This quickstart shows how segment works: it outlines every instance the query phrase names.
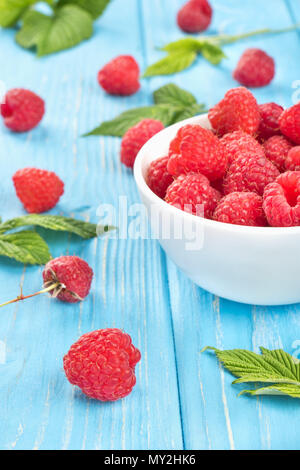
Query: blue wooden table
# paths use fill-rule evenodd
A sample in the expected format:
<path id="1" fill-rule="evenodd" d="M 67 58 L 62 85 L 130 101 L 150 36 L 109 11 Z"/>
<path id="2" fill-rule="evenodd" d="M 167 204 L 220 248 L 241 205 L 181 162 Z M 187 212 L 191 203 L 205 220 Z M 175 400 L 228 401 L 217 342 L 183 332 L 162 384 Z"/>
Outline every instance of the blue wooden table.
<path id="1" fill-rule="evenodd" d="M 199 353 L 203 346 L 210 345 L 228 349 L 236 347 L 257 350 L 260 345 L 270 348 L 282 347 L 296 356 L 300 341 L 300 305 L 267 308 L 233 303 L 214 296 L 191 283 L 168 259 L 154 240 L 120 240 L 107 238 L 84 242 L 74 237 L 45 233 L 54 257 L 66 253 L 79 255 L 88 261 L 95 273 L 91 295 L 81 304 L 65 305 L 44 295 L 0 310 L 0 342 L 6 353 L 0 364 L 0 449 L 299 449 L 300 402 L 296 399 L 235 397 L 240 389 L 231 385 L 231 376 L 220 368 L 212 355 Z M 101 66 L 118 53 L 133 54 L 143 69 L 161 56 L 156 47 L 182 36 L 175 23 L 175 15 L 184 0 L 114 0 L 96 26 L 95 36 L 77 48 L 41 59 L 14 44 L 14 31 L 1 30 L 0 78 L 8 88 L 23 87 L 32 89 L 46 99 L 47 113 L 41 125 L 29 134 L 13 135 L 1 125 L 1 214 L 4 220 L 25 213 L 14 193 L 11 177 L 18 168 L 35 166 L 56 171 L 66 183 L 66 191 L 58 206 L 51 212 L 79 217 L 96 222 L 99 203 L 117 204 L 120 196 L 126 195 L 130 204 L 139 200 L 132 172 L 121 165 L 119 157 L 120 139 L 104 137 L 79 138 L 80 134 L 91 129 L 103 120 L 112 118 L 124 109 L 151 103 L 151 91 L 171 81 L 189 90 L 209 106 L 217 102 L 230 87 L 237 86 L 230 74 L 245 47 L 261 47 L 277 60 L 277 75 L 271 86 L 253 91 L 259 102 L 275 101 L 290 107 L 300 73 L 300 36 L 297 32 L 276 36 L 264 36 L 227 46 L 228 59 L 216 68 L 201 59 L 190 69 L 174 77 L 161 77 L 143 81 L 141 91 L 129 98 L 116 98 L 106 95 L 97 85 L 96 74 Z M 124 327 L 142 353 L 142 360 L 137 369 L 137 384 L 131 396 L 114 403 L 102 403 L 88 399 L 66 381 L 62 366 L 62 358 L 72 343 L 83 333 L 106 327 Z M 299 0 L 211 0 L 215 13 L 210 32 L 240 32 L 265 27 L 282 28 L 300 20 Z M 28 267 L 0 258 L 0 301 L 15 297 L 21 283 L 25 294 L 41 288 L 41 267 Z"/>

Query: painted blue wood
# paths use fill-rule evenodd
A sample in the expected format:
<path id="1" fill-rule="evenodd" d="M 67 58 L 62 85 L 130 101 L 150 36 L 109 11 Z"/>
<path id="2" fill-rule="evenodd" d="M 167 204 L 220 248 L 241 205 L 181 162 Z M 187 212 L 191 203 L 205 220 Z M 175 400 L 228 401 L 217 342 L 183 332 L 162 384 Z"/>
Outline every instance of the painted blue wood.
<path id="1" fill-rule="evenodd" d="M 265 308 L 239 304 L 217 298 L 192 284 L 166 257 L 155 241 L 105 238 L 87 242 L 69 236 L 45 233 L 54 256 L 76 253 L 86 259 L 96 272 L 91 295 L 80 305 L 67 306 L 43 296 L 2 309 L 0 317 L 0 339 L 6 346 L 6 361 L 0 353 L 0 449 L 299 449 L 297 430 L 300 414 L 299 402 L 293 399 L 236 397 L 240 387 L 231 385 L 232 378 L 220 368 L 212 354 L 200 354 L 201 348 L 207 344 L 224 348 L 242 347 L 257 350 L 260 345 L 272 348 L 279 346 L 294 353 L 300 334 L 300 306 Z M 1 127 L 1 216 L 5 219 L 24 213 L 14 193 L 11 176 L 20 167 L 31 165 L 56 171 L 66 183 L 65 195 L 52 213 L 62 213 L 97 222 L 97 208 L 101 202 L 118 206 L 119 196 L 127 196 L 129 204 L 139 201 L 132 175 L 119 161 L 119 139 L 103 137 L 80 139 L 79 135 L 128 108 L 151 103 L 150 92 L 170 80 L 188 89 L 209 106 L 219 100 L 228 88 L 236 86 L 230 74 L 245 47 L 262 47 L 276 59 L 277 73 L 274 82 L 268 87 L 253 91 L 259 101 L 276 101 L 286 106 L 291 105 L 294 80 L 300 80 L 299 60 L 300 37 L 298 33 L 256 38 L 225 47 L 229 58 L 218 67 L 213 67 L 201 59 L 190 69 L 174 77 L 158 77 L 143 81 L 141 90 L 131 98 L 108 97 L 98 86 L 96 76 L 98 69 L 112 57 L 122 53 L 133 53 L 143 68 L 161 56 L 156 47 L 182 36 L 173 19 L 184 0 L 127 0 L 125 9 L 123 0 L 115 0 L 96 24 L 96 34 L 91 40 L 74 49 L 41 59 L 19 48 L 13 41 L 13 31 L 3 30 L 0 35 L 3 54 L 0 58 L 1 79 L 8 88 L 19 86 L 30 88 L 46 99 L 47 113 L 41 125 L 30 134 L 14 135 Z M 103 404 L 86 398 L 66 381 L 62 367 L 62 356 L 82 333 L 109 326 L 124 328 L 142 351 L 142 360 L 137 369 L 137 385 L 131 396 L 119 402 Z M 211 0 L 216 14 L 210 31 L 239 32 L 269 26 L 277 29 L 300 20 L 297 0 L 245 0 L 242 4 L 234 0 Z M 2 258 L 0 262 L 0 301 L 15 297 L 21 283 L 25 294 L 40 289 L 42 268 L 25 267 Z"/>

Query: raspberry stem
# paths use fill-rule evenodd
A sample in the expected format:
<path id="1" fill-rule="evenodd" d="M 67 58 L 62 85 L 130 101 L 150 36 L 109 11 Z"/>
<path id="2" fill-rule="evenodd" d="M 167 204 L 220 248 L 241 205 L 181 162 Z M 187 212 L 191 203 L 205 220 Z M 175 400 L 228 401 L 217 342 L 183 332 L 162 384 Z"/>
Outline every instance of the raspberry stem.
<path id="1" fill-rule="evenodd" d="M 208 36 L 204 38 L 210 41 L 217 43 L 220 45 L 229 44 L 235 42 L 239 40 L 248 38 L 253 36 L 267 34 L 280 34 L 293 31 L 300 28 L 300 23 L 285 28 L 279 29 L 274 29 L 268 28 L 260 29 L 253 31 L 239 34 L 235 35 L 230 35 L 224 34 L 213 36 Z M 203 37 L 200 37 L 200 41 L 204 39 Z"/>
<path id="2" fill-rule="evenodd" d="M 34 297 L 41 294 L 46 293 L 53 290 L 62 285 L 58 282 L 53 284 L 33 294 L 27 296 L 23 296 L 22 292 L 22 288 L 21 290 L 21 294 L 19 296 L 14 299 L 1 304 L 0 303 L 0 308 L 8 305 L 11 304 Z"/>

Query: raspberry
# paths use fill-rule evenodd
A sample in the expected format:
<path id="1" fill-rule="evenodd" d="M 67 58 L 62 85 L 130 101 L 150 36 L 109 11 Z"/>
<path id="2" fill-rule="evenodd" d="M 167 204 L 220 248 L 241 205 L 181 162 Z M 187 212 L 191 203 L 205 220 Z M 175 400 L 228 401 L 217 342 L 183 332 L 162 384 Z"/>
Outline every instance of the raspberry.
<path id="1" fill-rule="evenodd" d="M 140 86 L 139 78 L 140 72 L 139 66 L 134 58 L 128 55 L 121 55 L 112 60 L 101 69 L 98 73 L 98 81 L 101 86 L 108 94 L 125 96 L 134 94 L 139 90 Z"/>
<path id="2" fill-rule="evenodd" d="M 287 170 L 296 171 L 300 171 L 300 146 L 295 146 L 297 147 L 293 147 L 289 152 L 287 157 L 285 161 L 285 166 Z"/>
<path id="3" fill-rule="evenodd" d="M 160 198 L 164 199 L 168 187 L 172 183 L 174 179 L 167 170 L 167 165 L 169 157 L 167 156 L 152 161 L 149 167 L 147 177 L 147 183 L 150 189 Z"/>
<path id="4" fill-rule="evenodd" d="M 260 117 L 259 108 L 255 98 L 250 91 L 243 87 L 239 87 L 230 90 L 226 93 L 224 98 L 214 107 L 209 111 L 208 116 L 214 130 L 221 136 L 228 133 L 240 130 L 252 135 L 256 134 L 260 123 Z"/>
<path id="5" fill-rule="evenodd" d="M 271 226 L 280 227 L 300 226 L 300 171 L 287 171 L 279 176 L 276 181 L 270 184 L 265 188 L 263 200 L 263 207 L 268 221 Z"/>
<path id="6" fill-rule="evenodd" d="M 264 151 L 262 146 L 250 135 L 242 131 L 237 131 L 225 135 L 220 139 L 220 143 L 223 147 L 228 159 L 228 163 L 231 164 L 236 158 L 242 154 L 246 155 L 253 152 L 259 155 L 264 156 Z"/>
<path id="7" fill-rule="evenodd" d="M 177 17 L 177 23 L 180 28 L 185 32 L 190 33 L 198 33 L 203 31 L 207 29 L 211 22 L 212 18 L 212 8 L 207 0 L 189 0 L 179 11 Z"/>
<path id="8" fill-rule="evenodd" d="M 266 226 L 267 224 L 262 205 L 263 199 L 258 195 L 251 192 L 233 192 L 222 198 L 215 211 L 213 216 L 214 220 L 225 223 L 250 226 Z"/>
<path id="9" fill-rule="evenodd" d="M 50 294 L 62 301 L 70 303 L 76 303 L 83 300 L 89 293 L 93 276 L 93 271 L 85 261 L 76 256 L 61 256 L 61 257 L 53 259 L 46 264 L 43 273 L 44 286 L 47 290 L 53 285 L 53 289 L 49 290 Z"/>
<path id="10" fill-rule="evenodd" d="M 211 218 L 216 207 L 221 197 L 220 193 L 210 186 L 209 180 L 203 175 L 190 173 L 191 174 L 179 176 L 168 188 L 165 199 L 168 203 L 180 209 L 198 216 L 202 216 L 204 210 L 204 218 Z"/>
<path id="11" fill-rule="evenodd" d="M 198 125 L 187 125 L 180 128 L 176 136 L 171 142 L 169 150 L 169 160 L 167 168 L 170 174 L 177 177 L 181 174 L 186 174 L 191 172 L 202 174 L 212 181 L 221 178 L 225 173 L 227 166 L 227 159 L 222 147 L 220 145 L 218 138 L 209 130 L 205 129 Z"/>
<path id="12" fill-rule="evenodd" d="M 47 211 L 51 209 L 56 205 L 64 191 L 64 184 L 58 176 L 53 172 L 35 168 L 28 167 L 17 171 L 13 176 L 13 181 L 17 195 L 27 212 L 32 213 L 39 213 Z"/>
<path id="13" fill-rule="evenodd" d="M 292 147 L 292 145 L 285 137 L 281 136 L 273 136 L 267 140 L 264 144 L 265 154 L 268 159 L 278 168 L 280 172 L 285 172 L 285 163 L 287 156 L 289 152 Z"/>
<path id="14" fill-rule="evenodd" d="M 4 119 L 5 126 L 16 132 L 25 132 L 30 130 L 37 126 L 43 117 L 45 112 L 45 104 L 42 98 L 31 91 L 24 89 L 12 89 L 6 93 L 3 104 L 1 104 L 1 114 Z"/>
<path id="15" fill-rule="evenodd" d="M 281 115 L 279 119 L 279 123 L 281 132 L 288 138 L 296 144 L 300 144 L 300 103 L 299 103 L 284 111 Z"/>
<path id="16" fill-rule="evenodd" d="M 265 186 L 274 181 L 279 174 L 278 169 L 266 158 L 254 152 L 247 155 L 241 155 L 232 162 L 224 179 L 224 193 L 227 194 L 234 192 L 254 192 L 261 196 L 262 196 Z"/>
<path id="17" fill-rule="evenodd" d="M 279 124 L 279 119 L 281 115 L 284 110 L 282 106 L 272 102 L 260 105 L 259 106 L 260 116 L 261 120 L 260 121 L 260 125 L 258 131 L 258 136 L 261 141 L 264 141 L 271 137 L 275 135 L 281 135 Z"/>
<path id="18" fill-rule="evenodd" d="M 144 119 L 134 126 L 127 131 L 123 137 L 121 145 L 121 159 L 122 163 L 129 167 L 133 167 L 135 159 L 138 153 L 147 141 L 157 133 L 161 131 L 164 127 L 160 121 L 151 119 Z"/>
<path id="19" fill-rule="evenodd" d="M 262 50 L 254 48 L 248 48 L 242 55 L 233 74 L 233 78 L 241 84 L 248 87 L 262 87 L 267 85 L 273 80 L 275 73 L 275 63 L 272 57 L 271 57 Z"/>
<path id="20" fill-rule="evenodd" d="M 140 351 L 133 345 L 130 336 L 119 329 L 111 328 L 97 330 L 83 335 L 71 347 L 68 352 L 64 357 L 63 362 L 65 373 L 70 383 L 79 387 L 85 395 L 91 398 L 103 401 L 115 401 L 129 395 L 136 383 L 135 370 L 136 364 L 140 361 L 141 357 Z"/>

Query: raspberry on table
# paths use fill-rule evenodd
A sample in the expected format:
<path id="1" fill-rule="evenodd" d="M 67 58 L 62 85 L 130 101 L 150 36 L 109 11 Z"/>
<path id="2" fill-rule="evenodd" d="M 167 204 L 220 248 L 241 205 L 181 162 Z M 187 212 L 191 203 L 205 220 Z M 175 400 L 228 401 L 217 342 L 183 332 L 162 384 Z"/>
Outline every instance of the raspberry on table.
<path id="1" fill-rule="evenodd" d="M 203 174 L 197 173 L 198 174 L 190 173 L 191 174 L 179 176 L 168 188 L 166 194 L 165 201 L 169 203 L 169 204 L 182 210 L 199 216 L 203 216 L 206 218 L 211 218 L 216 207 L 221 197 L 221 194 L 211 186 L 209 181 Z"/>
<path id="2" fill-rule="evenodd" d="M 115 58 L 105 65 L 98 73 L 98 81 L 101 87 L 108 93 L 114 95 L 127 96 L 136 93 L 140 87 L 139 77 L 140 73 L 139 65 L 133 57 L 129 55 L 122 55 Z"/>
<path id="3" fill-rule="evenodd" d="M 285 161 L 285 164 L 286 170 L 295 171 L 300 171 L 300 146 L 296 146 L 291 149 L 290 150 Z"/>
<path id="4" fill-rule="evenodd" d="M 57 203 L 64 192 L 64 184 L 58 176 L 54 172 L 30 167 L 18 170 L 13 176 L 13 181 L 17 195 L 27 212 L 32 213 L 39 213 L 47 211 L 53 208 Z"/>
<path id="5" fill-rule="evenodd" d="M 29 90 L 19 88 L 17 89 L 13 89 L 7 92 L 4 98 L 4 102 L 1 104 L 0 109 L 6 127 L 15 132 L 25 132 L 34 128 L 39 124 L 43 117 L 45 112 L 45 104 L 43 99 L 33 92 Z"/>
<path id="6" fill-rule="evenodd" d="M 220 139 L 220 143 L 223 148 L 228 160 L 229 166 L 239 155 L 246 155 L 250 153 L 255 153 L 264 157 L 264 152 L 263 148 L 260 144 L 255 138 L 248 134 L 242 131 L 236 131 L 225 135 Z"/>
<path id="7" fill-rule="evenodd" d="M 141 355 L 139 349 L 135 348 L 129 335 L 119 329 L 113 328 L 98 330 L 83 335 L 72 345 L 68 352 L 64 357 L 63 364 L 66 376 L 70 383 L 79 387 L 85 395 L 91 398 L 103 401 L 115 401 L 125 397 L 130 394 L 136 383 L 135 370 L 135 366 L 141 360 Z"/>
<path id="8" fill-rule="evenodd" d="M 202 174 L 212 181 L 223 177 L 227 167 L 227 158 L 221 146 L 218 138 L 210 131 L 198 125 L 186 125 L 180 128 L 176 136 L 171 142 L 169 149 L 169 159 L 167 168 L 170 174 L 176 177 L 182 174 L 186 174 L 191 172 Z"/>
<path id="9" fill-rule="evenodd" d="M 211 22 L 213 12 L 211 6 L 207 0 L 189 0 L 179 11 L 177 15 L 177 23 L 180 28 L 185 32 L 190 33 L 198 33 L 203 31 L 207 29 Z"/>
<path id="10" fill-rule="evenodd" d="M 250 152 L 246 155 L 241 155 L 232 162 L 224 179 L 224 194 L 228 194 L 234 192 L 254 192 L 261 196 L 263 195 L 264 189 L 267 185 L 275 180 L 279 174 L 279 171 L 274 164 L 265 157 L 255 152 Z"/>
<path id="11" fill-rule="evenodd" d="M 268 85 L 273 79 L 275 75 L 275 62 L 273 58 L 268 55 L 265 51 L 255 48 L 248 48 L 242 55 L 233 74 L 233 78 L 241 84 L 248 87 L 262 87 Z"/>
<path id="12" fill-rule="evenodd" d="M 258 105 L 256 99 L 250 91 L 243 87 L 238 87 L 228 91 L 222 100 L 209 111 L 208 116 L 210 123 L 219 136 L 236 131 L 243 131 L 251 135 L 256 135 L 260 124 L 260 114 Z"/>
<path id="13" fill-rule="evenodd" d="M 300 226 L 300 171 L 288 171 L 283 173 L 272 183 L 268 185 L 265 189 L 263 197 L 263 207 L 268 221 L 271 226 L 278 227 L 283 227 Z"/>
<path id="14" fill-rule="evenodd" d="M 285 110 L 281 115 L 279 119 L 279 123 L 281 132 L 289 139 L 296 144 L 300 144 L 300 102 L 290 108 Z"/>
<path id="15" fill-rule="evenodd" d="M 281 135 L 279 123 L 279 119 L 284 110 L 283 107 L 273 102 L 269 102 L 271 103 L 267 103 L 259 105 L 260 117 L 260 123 L 258 131 L 258 137 L 260 141 L 264 141 L 271 137 L 275 135 Z"/>
<path id="16" fill-rule="evenodd" d="M 89 293 L 93 276 L 93 271 L 87 263 L 82 259 L 76 256 L 61 256 L 61 257 L 53 259 L 47 263 L 43 271 L 44 288 L 50 288 L 52 285 L 54 289 L 49 291 L 50 295 L 62 301 L 70 303 L 76 303 L 83 300 Z"/>
<path id="17" fill-rule="evenodd" d="M 148 170 L 147 177 L 147 183 L 149 187 L 156 195 L 162 199 L 164 199 L 166 194 L 167 189 L 174 180 L 173 176 L 168 172 L 167 167 L 169 157 L 165 156 L 155 160 L 151 162 Z"/>
<path id="18" fill-rule="evenodd" d="M 136 156 L 140 150 L 149 139 L 162 130 L 163 130 L 164 126 L 160 121 L 152 119 L 144 119 L 134 126 L 127 131 L 123 137 L 121 144 L 121 162 L 127 166 L 132 168 L 134 164 Z"/>
<path id="19" fill-rule="evenodd" d="M 262 197 L 255 193 L 249 192 L 232 192 L 221 199 L 214 213 L 213 219 L 220 222 L 239 225 L 254 226 L 266 226 L 267 224 L 266 218 L 263 209 L 262 204 L 263 202 Z"/>
<path id="20" fill-rule="evenodd" d="M 285 163 L 288 154 L 290 150 L 293 146 L 290 141 L 289 141 L 283 136 L 273 136 L 268 139 L 264 144 L 264 148 L 266 157 L 278 168 L 280 172 L 284 172 L 286 168 Z"/>

